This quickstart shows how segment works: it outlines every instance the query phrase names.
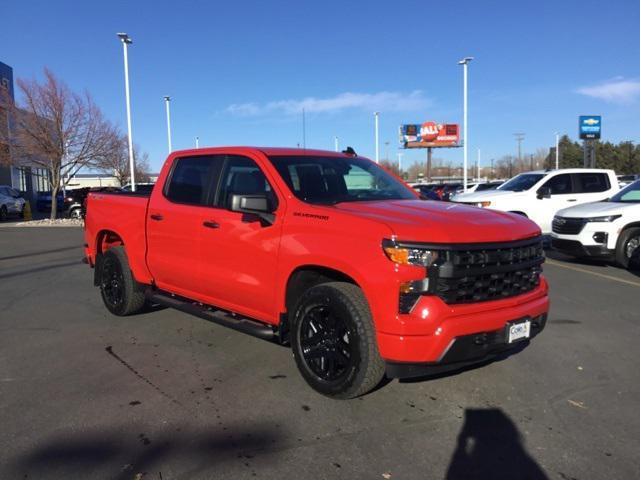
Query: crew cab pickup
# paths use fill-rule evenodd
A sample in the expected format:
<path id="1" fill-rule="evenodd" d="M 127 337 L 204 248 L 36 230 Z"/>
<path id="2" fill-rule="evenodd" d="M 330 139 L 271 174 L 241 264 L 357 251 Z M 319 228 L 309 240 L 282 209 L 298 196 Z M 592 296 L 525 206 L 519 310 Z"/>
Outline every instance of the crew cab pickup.
<path id="1" fill-rule="evenodd" d="M 390 378 L 414 377 L 460 367 L 521 349 L 545 327 L 548 309 L 548 287 L 540 268 L 544 260 L 539 227 L 525 217 L 458 204 L 421 201 L 415 191 L 374 162 L 354 154 L 302 149 L 231 147 L 178 151 L 169 155 L 149 196 L 137 193 L 90 193 L 85 224 L 86 255 L 106 308 L 115 315 L 128 315 L 139 311 L 145 303 L 165 305 L 262 338 L 290 345 L 300 372 L 309 385 L 322 394 L 337 398 L 351 398 L 369 392 L 386 376 Z"/>
<path id="2" fill-rule="evenodd" d="M 454 197 L 453 201 L 490 209 L 511 212 L 525 216 L 538 224 L 545 235 L 550 234 L 552 230 L 552 220 L 558 210 L 577 205 L 605 200 L 620 191 L 614 170 L 596 169 L 575 169 L 544 170 L 521 173 L 494 190 L 460 194 Z"/>

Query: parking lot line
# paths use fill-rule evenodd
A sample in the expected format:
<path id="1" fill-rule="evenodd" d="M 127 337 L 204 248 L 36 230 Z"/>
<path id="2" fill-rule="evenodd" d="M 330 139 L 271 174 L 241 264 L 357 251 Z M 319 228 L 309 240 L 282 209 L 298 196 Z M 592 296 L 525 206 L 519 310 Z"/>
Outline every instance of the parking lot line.
<path id="1" fill-rule="evenodd" d="M 604 274 L 577 267 L 564 264 L 547 258 L 545 261 L 545 264 L 549 264 L 572 270 L 581 272 L 604 278 L 611 280 L 616 281 L 634 286 L 640 287 L 640 282 L 636 282 L 609 275 Z"/>

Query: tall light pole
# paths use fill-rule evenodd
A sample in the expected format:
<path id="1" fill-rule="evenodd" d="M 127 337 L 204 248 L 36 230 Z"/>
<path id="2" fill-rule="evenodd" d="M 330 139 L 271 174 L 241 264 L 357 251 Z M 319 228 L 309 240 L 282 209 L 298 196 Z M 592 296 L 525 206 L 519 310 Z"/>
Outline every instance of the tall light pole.
<path id="1" fill-rule="evenodd" d="M 467 179 L 468 157 L 468 66 L 469 62 L 473 60 L 473 57 L 465 57 L 457 63 L 464 66 L 463 67 L 463 133 L 464 137 L 463 142 L 464 166 L 463 179 L 463 191 L 467 192 Z"/>
<path id="2" fill-rule="evenodd" d="M 128 144 L 130 168 L 130 177 L 131 191 L 136 192 L 134 169 L 135 168 L 133 152 L 132 132 L 131 121 L 130 94 L 129 85 L 128 58 L 128 45 L 132 43 L 132 39 L 125 33 L 118 33 L 117 35 L 123 43 L 124 59 L 125 87 L 128 136 Z"/>
<path id="3" fill-rule="evenodd" d="M 168 150 L 170 154 L 172 151 L 171 124 L 170 117 L 170 97 L 168 96 L 164 96 L 165 104 L 166 108 L 167 130 L 168 146 Z"/>
<path id="4" fill-rule="evenodd" d="M 397 153 L 398 159 L 398 169 L 401 176 L 402 171 L 401 168 L 401 162 L 403 154 L 404 153 L 399 152 Z"/>
<path id="5" fill-rule="evenodd" d="M 555 169 L 558 170 L 559 168 L 559 133 L 556 132 L 555 134 L 556 140 L 555 159 Z"/>
<path id="6" fill-rule="evenodd" d="M 195 138 L 195 148 L 198 149 L 199 147 L 199 138 L 197 135 Z"/>
<path id="7" fill-rule="evenodd" d="M 379 163 L 379 112 L 374 112 L 375 126 L 375 159 L 376 163 Z"/>
<path id="8" fill-rule="evenodd" d="M 481 154 L 481 150 L 482 149 L 478 148 L 477 153 L 476 173 L 476 177 L 479 181 L 480 177 L 480 170 Z"/>
<path id="9" fill-rule="evenodd" d="M 338 137 L 336 136 L 334 136 L 334 146 L 335 152 L 338 152 L 339 150 L 339 144 Z"/>

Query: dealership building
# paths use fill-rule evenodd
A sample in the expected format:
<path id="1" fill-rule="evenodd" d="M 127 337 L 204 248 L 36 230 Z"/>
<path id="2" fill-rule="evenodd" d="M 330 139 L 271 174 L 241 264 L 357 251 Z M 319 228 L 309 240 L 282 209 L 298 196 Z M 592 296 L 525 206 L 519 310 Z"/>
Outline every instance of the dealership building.
<path id="1" fill-rule="evenodd" d="M 49 190 L 48 175 L 47 170 L 26 165 L 19 164 L 14 156 L 9 141 L 11 130 L 11 120 L 8 106 L 2 102 L 2 98 L 9 98 L 14 101 L 14 92 L 13 69 L 8 65 L 0 61 L 0 88 L 3 95 L 0 95 L 0 185 L 8 185 L 20 191 L 27 200 L 35 202 L 36 192 Z"/>

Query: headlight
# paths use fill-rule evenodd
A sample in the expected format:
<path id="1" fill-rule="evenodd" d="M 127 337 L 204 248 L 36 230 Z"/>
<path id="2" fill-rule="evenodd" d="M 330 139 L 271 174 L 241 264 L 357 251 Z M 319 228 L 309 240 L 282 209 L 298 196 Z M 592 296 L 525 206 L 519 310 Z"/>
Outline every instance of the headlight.
<path id="1" fill-rule="evenodd" d="M 479 202 L 475 205 L 478 207 L 487 207 L 491 205 L 491 201 L 482 201 L 484 202 Z"/>
<path id="2" fill-rule="evenodd" d="M 404 246 L 391 240 L 384 239 L 382 244 L 384 252 L 390 260 L 396 263 L 404 265 L 411 265 L 425 267 L 431 266 L 439 258 L 439 252 L 435 250 Z"/>
<path id="3" fill-rule="evenodd" d="M 585 218 L 586 222 L 612 222 L 621 217 L 623 215 L 611 215 L 609 216 L 605 216 L 597 217 Z"/>

